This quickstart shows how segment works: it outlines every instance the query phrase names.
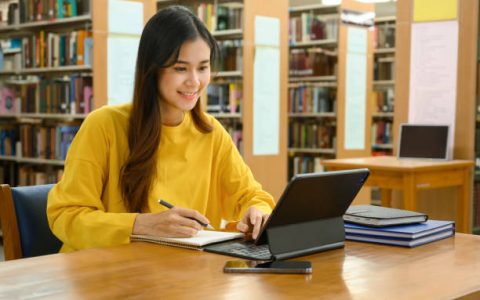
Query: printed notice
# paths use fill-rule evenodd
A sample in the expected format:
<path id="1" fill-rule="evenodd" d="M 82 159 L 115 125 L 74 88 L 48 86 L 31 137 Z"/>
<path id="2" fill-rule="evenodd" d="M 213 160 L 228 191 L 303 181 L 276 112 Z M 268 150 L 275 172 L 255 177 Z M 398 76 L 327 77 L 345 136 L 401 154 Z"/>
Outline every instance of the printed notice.
<path id="1" fill-rule="evenodd" d="M 458 21 L 445 21 L 443 22 L 415 23 L 412 26 L 411 51 L 409 104 L 408 123 L 438 124 L 446 124 L 450 125 L 450 132 L 454 132 L 456 104 L 458 44 Z M 449 138 L 449 155 L 451 156 L 454 142 L 452 133 Z"/>
<path id="2" fill-rule="evenodd" d="M 108 7 L 109 12 L 108 25 L 107 54 L 107 97 L 109 105 L 127 103 L 132 101 L 133 93 L 135 67 L 138 48 L 141 33 L 143 29 L 144 19 L 143 3 L 120 0 L 108 0 Z"/>
<path id="3" fill-rule="evenodd" d="M 346 150 L 360 150 L 365 149 L 366 113 L 366 95 L 367 73 L 367 29 L 356 27 L 348 27 L 347 44 L 346 79 L 345 121 L 344 128 L 345 128 L 344 145 Z"/>
<path id="4" fill-rule="evenodd" d="M 128 37 L 118 37 L 110 36 L 108 39 L 108 45 L 107 74 L 108 72 L 107 80 L 108 104 L 112 105 L 132 102 L 134 81 L 135 65 L 139 42 L 140 38 Z"/>
<path id="5" fill-rule="evenodd" d="M 144 20 L 143 7 L 143 3 L 139 2 L 126 1 L 120 0 L 110 0 L 108 3 L 108 29 L 109 33 L 132 34 L 136 34 L 140 35 L 143 29 Z"/>
<path id="6" fill-rule="evenodd" d="M 256 16 L 255 21 L 255 47 L 254 68 L 253 101 L 253 155 L 277 155 L 279 152 L 279 147 L 280 81 L 280 51 L 279 47 L 280 39 L 280 23 L 278 18 Z"/>

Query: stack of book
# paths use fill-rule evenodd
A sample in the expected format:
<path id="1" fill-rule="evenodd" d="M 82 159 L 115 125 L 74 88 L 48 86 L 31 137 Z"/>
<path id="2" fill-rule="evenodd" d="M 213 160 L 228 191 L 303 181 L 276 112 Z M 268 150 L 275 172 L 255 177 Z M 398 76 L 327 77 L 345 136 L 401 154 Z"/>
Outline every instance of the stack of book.
<path id="1" fill-rule="evenodd" d="M 345 224 L 345 234 L 347 240 L 359 241 L 401 246 L 408 247 L 414 247 L 453 236 L 455 232 L 455 226 L 453 221 L 428 220 L 428 216 L 424 214 L 405 210 L 382 207 L 367 205 L 357 205 L 349 208 L 344 216 Z"/>

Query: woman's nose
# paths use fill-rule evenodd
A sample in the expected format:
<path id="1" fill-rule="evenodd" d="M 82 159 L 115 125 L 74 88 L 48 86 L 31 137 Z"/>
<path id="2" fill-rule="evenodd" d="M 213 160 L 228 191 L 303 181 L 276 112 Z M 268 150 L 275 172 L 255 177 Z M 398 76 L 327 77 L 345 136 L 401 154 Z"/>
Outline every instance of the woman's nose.
<path id="1" fill-rule="evenodd" d="M 193 86 L 194 86 L 199 84 L 199 77 L 196 71 L 191 71 L 193 72 L 190 72 L 188 77 L 186 81 L 186 84 Z"/>

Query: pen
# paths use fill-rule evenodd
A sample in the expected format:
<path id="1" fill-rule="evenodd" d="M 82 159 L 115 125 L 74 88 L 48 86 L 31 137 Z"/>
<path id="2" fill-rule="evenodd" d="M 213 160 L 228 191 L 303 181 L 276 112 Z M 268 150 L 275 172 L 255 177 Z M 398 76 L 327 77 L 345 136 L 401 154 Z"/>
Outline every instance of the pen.
<path id="1" fill-rule="evenodd" d="M 172 209 L 174 206 L 168 202 L 162 199 L 159 199 L 158 202 L 161 205 L 169 209 Z M 196 219 L 192 218 L 189 218 L 197 222 L 204 227 L 208 228 L 206 229 L 214 230 L 214 228 L 209 224 L 205 224 Z"/>

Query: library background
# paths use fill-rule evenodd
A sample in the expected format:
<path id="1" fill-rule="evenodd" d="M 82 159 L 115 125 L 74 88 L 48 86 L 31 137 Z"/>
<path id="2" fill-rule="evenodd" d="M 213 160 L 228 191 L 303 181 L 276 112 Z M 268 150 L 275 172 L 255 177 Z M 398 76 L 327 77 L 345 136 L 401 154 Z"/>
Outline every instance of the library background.
<path id="1" fill-rule="evenodd" d="M 439 13 L 424 13 L 437 2 L 408 0 L 384 2 L 344 0 L 212 0 L 208 1 L 148 0 L 0 0 L 0 182 L 13 186 L 55 183 L 61 178 L 64 161 L 69 146 L 83 120 L 89 112 L 102 106 L 130 101 L 136 50 L 143 23 L 158 10 L 169 5 L 180 4 L 189 8 L 201 18 L 216 38 L 222 50 L 222 60 L 202 100 L 206 110 L 224 125 L 258 180 L 278 199 L 286 183 L 294 174 L 325 171 L 324 159 L 397 155 L 400 124 L 410 122 L 452 125 L 452 158 L 474 162 L 476 167 L 467 179 L 471 191 L 468 195 L 469 231 L 480 235 L 480 107 L 478 102 L 480 79 L 477 69 L 480 65 L 478 1 L 446 1 L 452 5 L 431 10 Z M 459 197 L 454 188 L 428 189 L 419 190 L 417 209 L 436 219 L 455 219 Z M 374 187 L 364 189 L 355 202 L 379 204 L 381 192 Z M 391 196 L 391 206 L 403 207 L 402 192 L 394 191 Z M 262 68 L 277 71 L 268 76 Z"/>

